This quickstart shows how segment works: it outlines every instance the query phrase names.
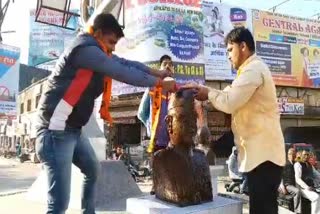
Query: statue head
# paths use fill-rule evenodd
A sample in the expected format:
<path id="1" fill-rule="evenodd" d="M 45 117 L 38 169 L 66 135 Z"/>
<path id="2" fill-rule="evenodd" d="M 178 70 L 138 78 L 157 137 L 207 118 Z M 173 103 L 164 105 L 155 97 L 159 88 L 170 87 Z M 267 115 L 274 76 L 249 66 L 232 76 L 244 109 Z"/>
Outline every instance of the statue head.
<path id="1" fill-rule="evenodd" d="M 170 138 L 171 144 L 176 145 L 182 145 L 191 146 L 193 143 L 193 139 L 196 134 L 197 128 L 197 115 L 195 110 L 194 99 L 194 91 L 190 89 L 186 89 L 184 90 L 180 90 L 175 93 L 171 95 L 168 107 L 168 114 L 166 118 L 167 127 Z"/>

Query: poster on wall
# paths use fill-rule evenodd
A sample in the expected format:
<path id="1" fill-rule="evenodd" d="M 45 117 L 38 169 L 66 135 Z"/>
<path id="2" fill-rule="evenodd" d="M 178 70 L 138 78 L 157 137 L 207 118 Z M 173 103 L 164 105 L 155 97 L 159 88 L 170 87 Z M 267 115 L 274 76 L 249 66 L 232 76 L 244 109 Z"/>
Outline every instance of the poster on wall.
<path id="1" fill-rule="evenodd" d="M 201 7 L 204 17 L 204 26 L 203 30 L 204 42 L 205 71 L 205 80 L 233 80 L 237 73 L 233 70 L 228 58 L 224 41 L 225 36 L 235 27 L 243 26 L 247 28 L 252 31 L 252 14 L 251 10 L 243 8 L 235 7 L 224 4 L 217 3 L 210 1 L 202 1 L 202 7 Z"/>
<path id="2" fill-rule="evenodd" d="M 263 11 L 253 10 L 253 21 L 254 35 L 256 42 L 256 52 L 266 63 L 269 67 L 273 75 L 276 84 L 279 85 L 300 87 L 319 88 L 320 86 L 320 20 L 308 19 Z"/>
<path id="3" fill-rule="evenodd" d="M 153 1 L 127 0 L 125 6 L 125 38 L 119 41 L 116 47 L 116 54 L 125 58 L 142 62 L 152 67 L 159 68 L 159 60 L 161 56 L 165 54 L 170 56 L 174 63 L 174 76 L 178 83 L 184 83 L 192 81 L 200 83 L 204 83 L 204 79 L 203 32 L 203 24 L 204 18 L 201 11 L 200 0 L 186 1 Z M 144 89 L 127 85 L 119 82 L 113 81 L 113 95 L 125 94 L 143 91 Z"/>
<path id="4" fill-rule="evenodd" d="M 278 99 L 278 107 L 280 114 L 287 115 L 304 115 L 304 100 L 302 99 L 286 97 L 281 97 L 279 98 Z"/>
<path id="5" fill-rule="evenodd" d="M 45 64 L 45 68 L 49 70 L 53 69 L 55 65 L 54 61 L 60 56 L 64 49 L 70 42 L 76 36 L 77 32 L 73 30 L 70 30 L 55 26 L 40 23 L 35 21 L 35 8 L 30 11 L 30 25 L 29 46 L 28 65 L 32 66 L 36 66 L 42 68 L 41 66 Z M 61 13 L 50 10 L 41 10 L 40 20 L 49 20 L 54 23 L 59 24 L 61 18 Z M 78 25 L 78 18 L 73 18 L 69 21 L 69 25 L 72 25 L 72 28 L 76 28 Z"/>
<path id="6" fill-rule="evenodd" d="M 19 61 L 20 55 L 20 49 L 16 47 L 0 44 L 0 119 L 15 119 L 17 114 L 17 101 L 19 86 L 19 69 L 20 65 Z"/>

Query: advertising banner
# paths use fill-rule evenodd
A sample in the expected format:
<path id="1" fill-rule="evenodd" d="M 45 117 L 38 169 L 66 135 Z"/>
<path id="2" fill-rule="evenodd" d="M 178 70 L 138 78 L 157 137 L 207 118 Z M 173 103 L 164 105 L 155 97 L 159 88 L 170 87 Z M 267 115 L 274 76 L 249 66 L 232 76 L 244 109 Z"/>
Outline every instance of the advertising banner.
<path id="1" fill-rule="evenodd" d="M 293 98 L 285 97 L 280 97 L 282 98 L 278 98 L 278 105 L 280 114 L 289 115 L 304 115 L 304 100 L 302 99 Z"/>
<path id="2" fill-rule="evenodd" d="M 55 60 L 60 56 L 64 49 L 68 44 L 76 35 L 76 31 L 41 23 L 35 21 L 35 9 L 30 10 L 30 25 L 29 46 L 28 65 L 33 66 L 40 66 L 43 64 L 47 64 L 46 69 L 51 70 L 54 68 L 55 63 L 50 63 Z M 61 21 L 61 13 L 49 10 L 41 10 L 40 20 L 50 20 L 51 23 L 59 24 Z M 72 25 L 72 28 L 76 28 L 78 25 L 78 19 L 73 18 L 69 21 L 69 25 Z"/>
<path id="3" fill-rule="evenodd" d="M 266 63 L 269 67 L 273 75 L 276 84 L 279 85 L 316 88 L 320 87 L 320 20 L 308 19 L 279 14 L 256 10 L 253 10 L 253 19 L 254 37 L 256 41 L 256 49 L 257 53 Z"/>
<path id="4" fill-rule="evenodd" d="M 19 65 L 20 50 L 19 48 L 2 44 L 0 44 L 0 119 L 15 119 L 17 114 L 17 100 L 19 85 L 19 71 L 20 63 Z"/>
<path id="5" fill-rule="evenodd" d="M 232 80 L 236 77 L 236 72 L 232 70 L 232 68 L 227 56 L 226 47 L 224 43 L 224 39 L 227 34 L 235 27 L 243 26 L 247 28 L 252 31 L 252 21 L 251 10 L 246 9 L 242 8 L 229 6 L 224 4 L 217 3 L 210 1 L 202 1 L 202 10 L 204 17 L 204 26 L 203 30 L 204 42 L 205 71 L 205 76 L 206 80 Z"/>
<path id="6" fill-rule="evenodd" d="M 174 63 L 174 76 L 179 83 L 185 83 L 190 81 L 194 81 L 200 83 L 204 83 L 204 78 L 203 35 L 203 26 L 204 18 L 201 11 L 200 0 L 186 1 L 158 1 L 136 0 L 127 0 L 125 6 L 125 38 L 119 41 L 117 45 L 115 54 L 131 60 L 136 60 L 155 67 L 159 67 L 159 60 L 161 56 L 165 54 L 171 57 Z M 113 81 L 113 95 L 132 93 L 143 91 L 144 89 L 127 85 Z"/>

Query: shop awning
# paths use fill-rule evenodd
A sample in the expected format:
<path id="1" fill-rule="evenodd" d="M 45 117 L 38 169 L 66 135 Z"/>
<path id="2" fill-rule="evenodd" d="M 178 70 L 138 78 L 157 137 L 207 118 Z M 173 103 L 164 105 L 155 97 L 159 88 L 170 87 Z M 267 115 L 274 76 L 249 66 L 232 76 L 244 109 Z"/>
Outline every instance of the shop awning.
<path id="1" fill-rule="evenodd" d="M 111 116 L 116 124 L 133 124 L 138 122 L 137 115 L 137 110 L 126 110 L 124 111 L 112 111 L 110 112 Z"/>

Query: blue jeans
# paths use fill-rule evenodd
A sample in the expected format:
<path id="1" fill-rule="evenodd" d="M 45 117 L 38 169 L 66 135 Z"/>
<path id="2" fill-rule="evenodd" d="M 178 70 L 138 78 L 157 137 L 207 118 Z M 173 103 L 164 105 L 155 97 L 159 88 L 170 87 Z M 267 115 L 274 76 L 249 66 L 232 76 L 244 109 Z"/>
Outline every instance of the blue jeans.
<path id="1" fill-rule="evenodd" d="M 48 179 L 48 207 L 47 214 L 64 214 L 68 207 L 70 198 L 71 178 L 71 167 L 73 163 L 79 168 L 84 175 L 81 206 L 83 214 L 95 214 L 95 186 L 100 168 L 100 164 L 90 143 L 82 138 L 80 129 L 69 129 L 65 131 L 55 131 L 44 129 L 38 135 L 36 139 L 36 152 L 46 171 Z"/>

